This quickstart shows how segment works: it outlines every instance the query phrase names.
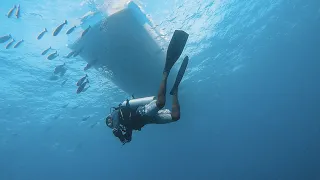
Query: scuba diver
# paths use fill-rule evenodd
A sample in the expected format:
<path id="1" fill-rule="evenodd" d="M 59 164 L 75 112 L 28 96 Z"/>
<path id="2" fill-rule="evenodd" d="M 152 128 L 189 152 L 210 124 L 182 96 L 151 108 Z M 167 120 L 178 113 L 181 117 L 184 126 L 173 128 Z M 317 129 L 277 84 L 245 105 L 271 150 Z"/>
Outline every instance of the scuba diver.
<path id="1" fill-rule="evenodd" d="M 165 124 L 169 123 L 174 122 L 180 119 L 180 105 L 178 99 L 178 87 L 182 79 L 188 64 L 188 56 L 185 57 L 182 63 L 177 76 L 174 84 L 169 94 L 172 95 L 172 112 L 168 109 L 161 109 L 165 106 L 166 96 L 166 91 L 167 81 L 170 71 L 174 65 L 181 55 L 187 41 L 189 34 L 181 30 L 175 30 L 168 47 L 167 52 L 165 66 L 163 71 L 162 80 L 159 89 L 158 94 L 156 99 L 155 96 L 135 99 L 132 95 L 132 100 L 127 100 L 122 103 L 120 103 L 118 107 L 113 107 L 114 110 L 107 116 L 106 121 L 106 125 L 111 128 L 114 135 L 124 144 L 130 142 L 132 139 L 132 131 L 136 130 L 140 131 L 142 127 L 148 124 Z"/>

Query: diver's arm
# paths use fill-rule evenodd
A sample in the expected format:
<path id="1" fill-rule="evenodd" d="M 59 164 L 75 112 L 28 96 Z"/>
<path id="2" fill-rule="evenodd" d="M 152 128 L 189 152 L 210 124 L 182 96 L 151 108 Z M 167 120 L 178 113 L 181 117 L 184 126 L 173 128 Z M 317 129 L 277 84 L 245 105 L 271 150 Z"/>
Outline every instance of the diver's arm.
<path id="1" fill-rule="evenodd" d="M 127 127 L 126 132 L 124 135 L 126 142 L 130 142 L 132 139 L 132 128 L 128 128 Z"/>
<path id="2" fill-rule="evenodd" d="M 113 131 L 114 136 L 118 137 L 119 139 L 122 143 L 126 143 L 126 141 L 125 137 L 120 129 L 118 129 L 114 128 Z"/>

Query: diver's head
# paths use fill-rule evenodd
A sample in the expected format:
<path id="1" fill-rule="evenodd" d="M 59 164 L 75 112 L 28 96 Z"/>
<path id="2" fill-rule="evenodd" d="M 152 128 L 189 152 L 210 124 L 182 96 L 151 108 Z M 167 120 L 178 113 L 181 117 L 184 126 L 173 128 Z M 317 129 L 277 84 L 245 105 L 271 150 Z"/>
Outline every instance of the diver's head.
<path id="1" fill-rule="evenodd" d="M 113 128 L 112 115 L 113 114 L 109 114 L 106 119 L 106 124 L 109 128 Z"/>
<path id="2" fill-rule="evenodd" d="M 113 129 L 115 125 L 119 122 L 119 116 L 118 118 L 119 114 L 119 110 L 115 109 L 107 116 L 106 120 L 106 124 L 109 128 Z"/>

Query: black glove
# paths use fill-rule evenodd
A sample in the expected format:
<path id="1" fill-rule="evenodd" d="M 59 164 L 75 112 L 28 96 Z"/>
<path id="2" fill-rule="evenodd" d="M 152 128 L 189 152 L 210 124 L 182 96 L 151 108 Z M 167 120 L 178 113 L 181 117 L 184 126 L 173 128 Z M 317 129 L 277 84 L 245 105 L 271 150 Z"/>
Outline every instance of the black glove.
<path id="1" fill-rule="evenodd" d="M 114 128 L 113 131 L 114 136 L 118 137 L 121 142 L 125 144 L 126 142 L 126 140 L 123 134 L 122 135 L 122 131 Z"/>
<path id="2" fill-rule="evenodd" d="M 131 141 L 132 139 L 132 133 L 128 132 L 129 133 L 125 133 L 124 136 L 126 140 L 126 143 Z"/>

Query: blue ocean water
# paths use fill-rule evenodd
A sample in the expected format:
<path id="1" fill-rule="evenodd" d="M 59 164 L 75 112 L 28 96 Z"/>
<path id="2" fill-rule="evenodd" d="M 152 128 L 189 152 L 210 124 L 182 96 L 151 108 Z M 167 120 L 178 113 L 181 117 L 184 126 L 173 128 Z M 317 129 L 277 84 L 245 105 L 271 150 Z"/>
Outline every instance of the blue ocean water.
<path id="1" fill-rule="evenodd" d="M 61 52 L 61 55 L 70 52 L 66 45 L 69 40 L 65 35 L 51 36 L 52 30 L 66 19 L 75 21 L 89 10 L 98 9 L 103 10 L 120 8 L 123 1 L 93 1 L 57 0 L 53 1 L 31 0 L 2 0 L 0 9 L 0 36 L 11 34 L 17 41 L 25 39 L 19 48 L 5 49 L 6 43 L 0 45 L 0 180 L 76 179 L 80 180 L 121 179 L 150 179 L 169 180 L 173 179 L 270 180 L 320 180 L 320 110 L 320 83 L 319 79 L 320 55 L 320 1 L 278 0 L 253 1 L 227 0 L 197 0 L 165 1 L 143 0 L 138 2 L 164 35 L 170 37 L 174 29 L 183 29 L 191 35 L 185 53 L 190 55 L 190 62 L 181 91 L 181 119 L 175 123 L 164 125 L 149 125 L 140 132 L 134 133 L 132 142 L 122 146 L 105 125 L 103 120 L 109 112 L 109 108 L 129 96 L 93 68 L 88 73 L 91 78 L 90 87 L 85 93 L 76 94 L 75 82 L 84 75 L 83 68 L 86 63 L 79 57 L 67 61 L 68 72 L 62 77 L 56 80 L 50 79 L 53 69 L 64 62 L 63 57 L 48 62 L 40 53 L 50 45 Z M 21 17 L 17 20 L 14 15 L 10 19 L 5 16 L 14 4 L 21 4 Z M 51 31 L 41 40 L 36 40 L 37 35 L 46 27 Z M 65 85 L 60 85 L 65 79 L 69 79 Z"/>

